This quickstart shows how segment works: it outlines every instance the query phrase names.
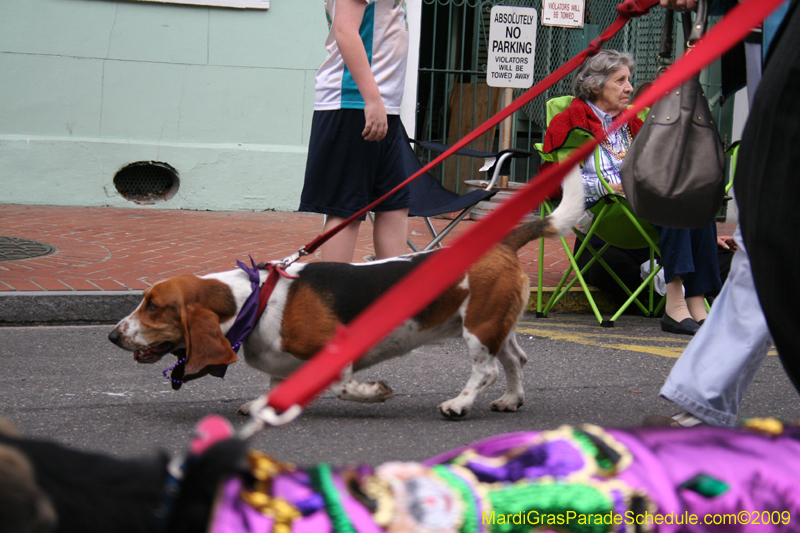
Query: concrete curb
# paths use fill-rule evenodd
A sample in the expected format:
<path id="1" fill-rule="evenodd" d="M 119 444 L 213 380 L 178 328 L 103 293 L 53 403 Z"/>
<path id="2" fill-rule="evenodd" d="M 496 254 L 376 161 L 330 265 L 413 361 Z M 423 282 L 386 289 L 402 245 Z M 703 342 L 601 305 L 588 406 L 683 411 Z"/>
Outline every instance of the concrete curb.
<path id="1" fill-rule="evenodd" d="M 0 326 L 48 324 L 115 323 L 135 309 L 141 300 L 143 291 L 26 291 L 22 292 L 0 292 Z M 591 309 L 582 290 L 573 288 L 553 309 L 553 313 L 592 313 Z M 614 304 L 607 295 L 593 288 L 593 295 L 602 313 L 614 313 Z M 532 288 L 527 310 L 531 312 L 536 312 L 537 295 L 536 289 Z M 544 288 L 543 305 L 546 304 L 553 292 L 554 288 Z"/>
<path id="2" fill-rule="evenodd" d="M 0 292 L 0 325 L 68 324 L 83 323 L 115 323 L 133 310 L 141 300 L 143 291 L 49 291 L 26 292 Z"/>

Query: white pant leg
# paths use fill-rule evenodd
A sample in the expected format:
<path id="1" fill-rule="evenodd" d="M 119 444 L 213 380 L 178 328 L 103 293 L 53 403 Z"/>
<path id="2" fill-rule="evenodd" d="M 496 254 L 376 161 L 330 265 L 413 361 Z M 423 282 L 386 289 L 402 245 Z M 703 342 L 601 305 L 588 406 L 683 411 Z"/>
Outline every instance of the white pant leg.
<path id="1" fill-rule="evenodd" d="M 739 248 L 733 258 L 730 273 L 705 322 L 677 361 L 660 392 L 661 396 L 673 402 L 703 421 L 713 426 L 732 426 L 736 424 L 740 401 L 751 384 L 756 372 L 773 343 L 755 289 L 749 260 L 738 225 L 734 236 Z"/>

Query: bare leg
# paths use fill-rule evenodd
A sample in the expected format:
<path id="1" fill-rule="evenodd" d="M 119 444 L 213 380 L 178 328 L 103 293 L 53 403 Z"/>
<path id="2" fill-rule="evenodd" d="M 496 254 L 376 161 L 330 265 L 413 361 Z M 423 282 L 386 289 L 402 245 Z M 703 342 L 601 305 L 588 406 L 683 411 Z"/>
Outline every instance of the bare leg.
<path id="1" fill-rule="evenodd" d="M 334 236 L 322 246 L 321 257 L 323 261 L 332 262 L 352 262 L 360 227 L 360 221 L 354 221 Z M 340 217 L 328 216 L 322 232 L 326 232 L 342 223 L 345 219 Z"/>
<path id="2" fill-rule="evenodd" d="M 383 259 L 408 253 L 406 241 L 408 234 L 408 208 L 391 211 L 380 211 L 375 213 L 375 224 L 373 232 L 373 238 L 376 256 L 376 259 Z"/>

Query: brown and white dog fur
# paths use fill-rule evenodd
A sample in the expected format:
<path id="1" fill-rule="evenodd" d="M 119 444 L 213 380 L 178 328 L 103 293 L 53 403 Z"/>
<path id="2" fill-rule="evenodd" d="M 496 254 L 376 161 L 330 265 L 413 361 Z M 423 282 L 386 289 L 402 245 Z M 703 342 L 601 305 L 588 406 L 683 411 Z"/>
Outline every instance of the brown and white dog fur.
<path id="1" fill-rule="evenodd" d="M 520 226 L 489 252 L 427 308 L 401 326 L 354 365 L 343 371 L 340 379 L 331 388 L 340 399 L 364 402 L 383 402 L 393 394 L 386 382 L 361 383 L 354 378 L 353 372 L 407 353 L 419 346 L 447 338 L 462 337 L 466 343 L 473 371 L 461 394 L 438 405 L 441 413 L 448 418 L 467 416 L 477 395 L 498 378 L 497 360 L 503 365 L 507 382 L 506 393 L 490 405 L 494 411 L 516 411 L 525 401 L 520 370 L 528 359 L 516 341 L 515 326 L 529 298 L 529 281 L 516 255 L 519 248 L 535 238 L 565 235 L 584 211 L 584 195 L 578 168 L 567 175 L 562 203 L 548 218 Z M 283 380 L 323 347 L 341 324 L 347 323 L 434 251 L 360 264 L 314 262 L 293 264 L 286 270 L 297 279 L 280 278 L 257 325 L 241 347 L 247 364 L 270 375 L 270 387 Z M 240 269 L 203 276 L 181 275 L 155 284 L 145 291 L 143 300 L 132 313 L 120 321 L 108 336 L 115 345 L 132 352 L 137 363 L 154 363 L 170 352 L 186 357 L 185 368 L 177 368 L 177 375 L 183 382 L 203 376 L 238 360 L 225 335 L 252 289 L 246 273 Z M 247 412 L 247 403 L 239 411 Z"/>

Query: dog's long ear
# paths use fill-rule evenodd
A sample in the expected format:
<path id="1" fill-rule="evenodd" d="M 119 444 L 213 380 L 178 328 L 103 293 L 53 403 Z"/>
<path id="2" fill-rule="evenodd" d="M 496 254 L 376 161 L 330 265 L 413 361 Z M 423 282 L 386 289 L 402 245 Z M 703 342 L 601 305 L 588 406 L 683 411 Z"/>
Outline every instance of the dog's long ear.
<path id="1" fill-rule="evenodd" d="M 211 371 L 208 367 L 215 365 L 226 365 L 238 361 L 237 357 L 228 340 L 221 332 L 219 318 L 216 313 L 202 306 L 189 306 L 182 312 L 182 320 L 186 345 L 185 379 L 193 379 Z"/>

